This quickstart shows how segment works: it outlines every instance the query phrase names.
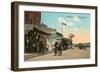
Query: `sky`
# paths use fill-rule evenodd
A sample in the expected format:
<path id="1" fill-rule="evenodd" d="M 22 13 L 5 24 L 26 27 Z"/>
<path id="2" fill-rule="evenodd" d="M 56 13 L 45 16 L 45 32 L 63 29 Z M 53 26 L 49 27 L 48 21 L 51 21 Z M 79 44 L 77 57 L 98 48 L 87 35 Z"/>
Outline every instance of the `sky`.
<path id="1" fill-rule="evenodd" d="M 75 35 L 74 39 L 73 37 L 73 42 L 76 43 L 83 43 L 90 42 L 90 14 L 86 13 L 74 13 L 68 12 L 70 13 L 64 12 L 41 12 L 41 23 L 47 24 L 46 25 L 50 28 L 56 29 L 56 30 L 61 33 L 66 37 L 68 37 L 68 34 L 71 33 Z M 67 25 L 62 25 L 62 23 L 66 24 Z"/>

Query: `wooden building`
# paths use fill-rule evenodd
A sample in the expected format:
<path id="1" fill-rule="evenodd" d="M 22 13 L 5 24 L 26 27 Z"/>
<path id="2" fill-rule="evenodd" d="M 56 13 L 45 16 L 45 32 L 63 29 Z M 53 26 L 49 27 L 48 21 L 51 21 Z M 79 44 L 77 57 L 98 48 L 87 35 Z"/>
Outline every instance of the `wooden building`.
<path id="1" fill-rule="evenodd" d="M 46 25 L 42 23 L 41 22 L 41 12 L 35 12 L 25 11 L 24 14 L 24 23 L 25 23 L 24 27 L 24 31 L 25 35 L 24 33 L 25 37 L 25 52 L 30 52 L 28 53 L 32 52 L 33 54 L 33 52 L 38 53 L 42 53 L 40 52 L 44 53 L 45 50 L 48 50 L 44 48 L 46 46 L 47 42 L 48 35 L 50 34 Z M 42 43 L 42 47 L 41 45 Z"/>
<path id="2" fill-rule="evenodd" d="M 30 24 L 39 25 L 41 21 L 41 12 L 33 11 L 35 12 L 31 11 L 25 11 L 24 14 L 24 21 L 25 19 L 24 23 L 26 24 Z"/>

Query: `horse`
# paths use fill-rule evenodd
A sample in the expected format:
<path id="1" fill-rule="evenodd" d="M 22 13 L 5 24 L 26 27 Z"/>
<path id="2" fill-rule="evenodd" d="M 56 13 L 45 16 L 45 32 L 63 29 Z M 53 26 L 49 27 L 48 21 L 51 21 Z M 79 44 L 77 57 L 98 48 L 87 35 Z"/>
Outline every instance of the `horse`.
<path id="1" fill-rule="evenodd" d="M 59 42 L 55 42 L 54 55 L 58 55 L 57 54 L 60 56 L 62 55 L 62 50 L 61 43 Z"/>

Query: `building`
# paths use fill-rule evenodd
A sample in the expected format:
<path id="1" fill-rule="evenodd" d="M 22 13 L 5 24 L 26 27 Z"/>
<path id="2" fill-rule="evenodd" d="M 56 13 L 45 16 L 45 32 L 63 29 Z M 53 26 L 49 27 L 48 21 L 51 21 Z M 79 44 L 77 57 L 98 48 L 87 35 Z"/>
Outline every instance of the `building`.
<path id="1" fill-rule="evenodd" d="M 25 19 L 24 17 L 25 20 L 24 21 L 25 25 L 24 26 L 24 31 L 25 35 L 24 33 L 25 37 L 25 52 L 35 52 L 35 53 L 39 52 L 43 52 L 47 49 L 43 48 L 41 49 L 41 44 L 44 46 L 44 48 L 47 44 L 47 39 L 49 34 L 50 36 L 50 32 L 48 30 L 47 26 L 44 24 L 42 23 L 41 25 L 41 12 L 35 12 L 25 11 L 24 14 Z M 40 45 L 40 41 L 41 43 Z"/>
<path id="2" fill-rule="evenodd" d="M 31 11 L 33 12 L 29 11 L 25 11 L 24 14 L 24 24 L 25 22 L 24 28 L 25 42 L 25 52 L 28 53 L 26 52 L 30 53 L 30 52 L 34 53 L 32 52 L 37 53 L 42 53 L 40 52 L 44 53 L 45 51 L 52 50 L 52 47 L 55 43 L 57 41 L 62 40 L 60 39 L 64 36 L 62 34 L 56 31 L 56 29 L 49 28 L 45 25 L 47 24 L 41 23 L 41 12 L 38 12 L 34 11 L 36 12 Z"/>
<path id="3" fill-rule="evenodd" d="M 56 29 L 50 29 L 52 30 L 50 36 L 49 34 L 47 43 L 49 46 L 49 50 L 52 50 L 54 46 L 55 42 L 60 41 L 61 41 L 61 40 L 63 36 L 62 34 L 56 31 Z"/>
<path id="4" fill-rule="evenodd" d="M 31 25 L 29 24 L 39 25 L 41 21 L 41 12 L 33 11 L 35 12 L 31 11 L 25 11 L 24 14 L 24 21 L 25 19 L 24 23 L 27 24 L 28 24 Z"/>

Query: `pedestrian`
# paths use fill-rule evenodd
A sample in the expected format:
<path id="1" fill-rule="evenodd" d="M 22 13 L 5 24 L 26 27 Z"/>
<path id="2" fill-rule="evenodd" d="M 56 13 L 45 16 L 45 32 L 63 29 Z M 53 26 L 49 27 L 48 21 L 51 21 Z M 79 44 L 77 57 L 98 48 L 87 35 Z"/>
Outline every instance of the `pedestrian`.
<path id="1" fill-rule="evenodd" d="M 58 55 L 57 54 L 57 46 L 58 42 L 55 42 L 54 52 L 54 56 Z"/>
<path id="2" fill-rule="evenodd" d="M 58 55 L 57 54 L 57 48 L 54 48 L 54 56 Z"/>
<path id="3" fill-rule="evenodd" d="M 39 44 L 39 52 L 40 54 L 44 54 L 44 45 L 43 41 L 40 41 Z"/>
<path id="4" fill-rule="evenodd" d="M 59 41 L 57 49 L 58 51 L 58 55 L 61 56 L 62 54 L 62 50 L 61 43 Z"/>
<path id="5" fill-rule="evenodd" d="M 32 49 L 33 43 L 31 35 L 29 38 L 29 49 L 31 53 L 32 51 Z"/>

